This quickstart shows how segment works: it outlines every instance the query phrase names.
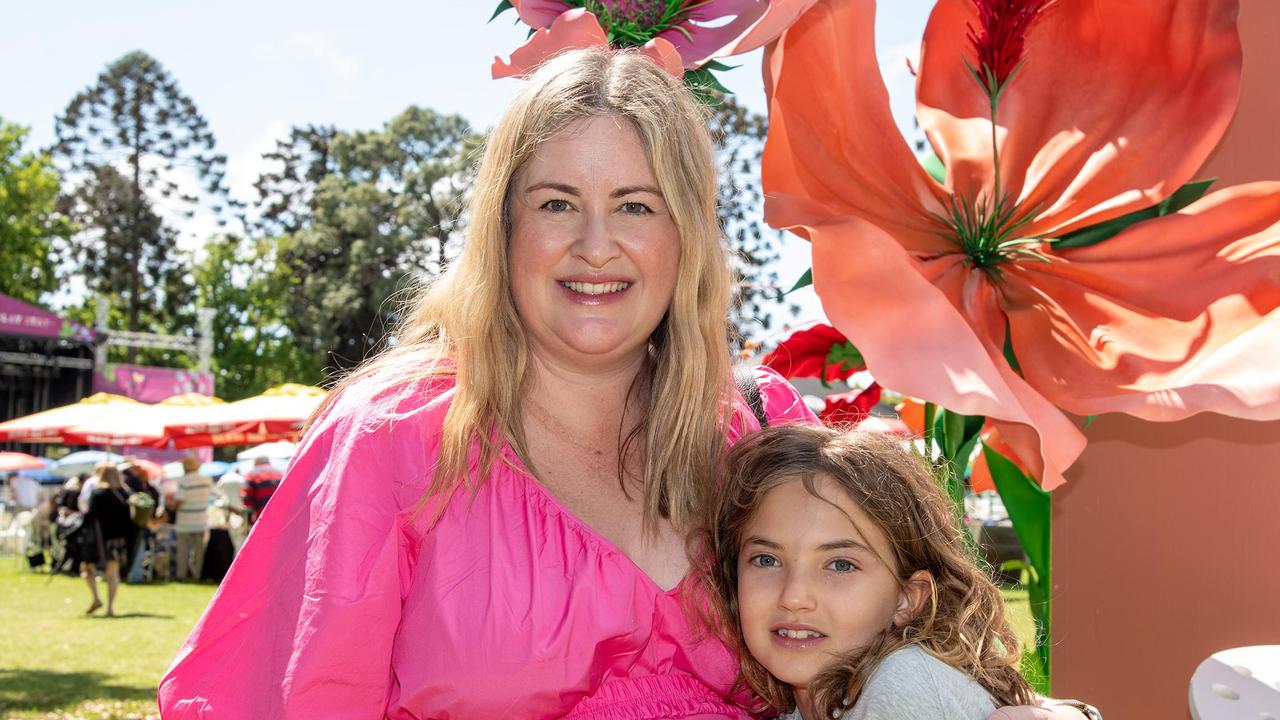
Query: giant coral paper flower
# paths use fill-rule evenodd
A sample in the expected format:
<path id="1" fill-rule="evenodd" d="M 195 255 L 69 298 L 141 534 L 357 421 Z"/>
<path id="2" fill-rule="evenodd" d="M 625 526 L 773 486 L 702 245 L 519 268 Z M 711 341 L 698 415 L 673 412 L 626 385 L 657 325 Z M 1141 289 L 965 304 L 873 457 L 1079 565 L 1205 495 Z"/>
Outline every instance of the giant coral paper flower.
<path id="1" fill-rule="evenodd" d="M 917 87 L 919 120 L 947 171 L 944 184 L 926 175 L 896 130 L 873 50 L 872 0 L 821 0 L 786 32 L 766 56 L 766 83 L 771 89 L 771 127 L 763 162 L 767 221 L 796 231 L 812 241 L 815 287 L 833 324 L 855 342 L 879 382 L 961 413 L 998 419 L 1001 435 L 1049 489 L 1083 449 L 1084 438 L 1060 409 L 1084 415 L 1119 411 L 1162 422 L 1208 410 L 1258 420 L 1280 418 L 1280 310 L 1280 182 L 1254 183 L 1215 192 L 1173 213 L 1140 222 L 1097 244 L 1072 246 L 1054 240 L 1159 203 L 1188 182 L 1218 142 L 1232 115 L 1239 91 L 1240 57 L 1236 0 L 1056 0 L 939 0 L 926 29 Z M 1038 14 L 1009 37 L 1024 44 L 998 93 L 998 113 L 992 123 L 992 98 L 981 84 L 989 71 L 974 46 L 987 24 L 978 11 L 1032 7 Z"/>
<path id="2" fill-rule="evenodd" d="M 640 46 L 662 66 L 677 75 L 700 67 L 713 59 L 748 52 L 771 42 L 816 0 L 510 0 L 523 22 L 535 30 L 526 43 L 513 52 L 509 63 L 496 58 L 492 70 L 494 78 L 526 75 L 543 61 L 564 50 L 595 46 Z"/>

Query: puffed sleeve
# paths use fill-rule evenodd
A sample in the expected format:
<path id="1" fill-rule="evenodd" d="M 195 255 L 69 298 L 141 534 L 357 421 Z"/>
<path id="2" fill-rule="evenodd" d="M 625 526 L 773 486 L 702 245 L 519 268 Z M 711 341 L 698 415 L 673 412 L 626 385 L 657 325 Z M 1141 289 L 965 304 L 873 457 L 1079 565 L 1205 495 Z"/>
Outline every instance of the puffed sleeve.
<path id="1" fill-rule="evenodd" d="M 753 367 L 753 373 L 759 387 L 765 415 L 773 425 L 797 422 L 817 424 L 819 420 L 815 413 L 807 405 L 796 389 L 784 378 L 771 368 L 764 366 Z"/>
<path id="2" fill-rule="evenodd" d="M 353 389 L 337 399 L 306 435 L 282 481 L 212 601 L 161 682 L 157 698 L 164 720 L 207 718 L 234 720 L 254 718 L 383 718 L 393 684 L 392 648 L 402 609 L 402 583 L 407 584 L 408 548 L 400 521 L 403 499 L 397 492 L 399 477 L 423 471 L 422 446 L 411 429 L 391 432 L 369 420 L 377 404 Z"/>

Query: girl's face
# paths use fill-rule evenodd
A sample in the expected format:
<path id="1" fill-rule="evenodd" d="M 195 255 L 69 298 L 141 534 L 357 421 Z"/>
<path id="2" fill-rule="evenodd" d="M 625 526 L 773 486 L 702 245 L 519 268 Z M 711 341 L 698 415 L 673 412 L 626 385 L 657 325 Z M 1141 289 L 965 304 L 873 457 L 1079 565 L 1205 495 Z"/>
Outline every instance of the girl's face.
<path id="1" fill-rule="evenodd" d="M 814 483 L 822 499 L 812 496 L 797 479 L 770 490 L 748 521 L 742 535 L 738 565 L 738 596 L 741 631 L 751 655 L 774 676 L 798 690 L 806 689 L 814 677 L 834 660 L 834 656 L 867 646 L 879 632 L 909 619 L 911 611 L 894 569 L 879 558 L 893 558 L 888 538 L 832 479 L 820 476 Z"/>

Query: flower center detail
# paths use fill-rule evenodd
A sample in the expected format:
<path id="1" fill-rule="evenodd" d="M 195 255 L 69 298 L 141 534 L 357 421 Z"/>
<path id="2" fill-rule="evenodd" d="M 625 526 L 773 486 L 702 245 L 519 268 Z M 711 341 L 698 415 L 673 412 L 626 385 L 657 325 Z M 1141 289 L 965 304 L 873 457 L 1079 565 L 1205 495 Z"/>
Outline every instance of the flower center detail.
<path id="1" fill-rule="evenodd" d="M 996 279 L 1002 276 L 1001 265 L 1007 262 L 1020 261 L 1049 262 L 1050 258 L 1036 249 L 1043 239 L 1022 237 L 1020 231 L 1031 219 L 1034 213 L 1028 213 L 1017 219 L 1017 206 L 1005 197 L 991 203 L 980 197 L 974 200 L 961 196 L 952 196 L 947 204 L 946 215 L 934 215 L 945 228 L 940 234 L 958 245 L 965 256 L 965 264 L 980 268 Z"/>
<path id="2" fill-rule="evenodd" d="M 584 8 L 595 15 L 608 35 L 610 44 L 623 46 L 643 44 L 657 35 L 671 28 L 676 28 L 688 33 L 679 25 L 692 18 L 695 12 L 703 3 L 690 0 L 567 0 L 571 6 Z"/>
<path id="3" fill-rule="evenodd" d="M 618 21 L 651 27 L 661 20 L 668 4 L 665 0 L 597 0 L 597 4 L 606 8 L 611 17 Z"/>

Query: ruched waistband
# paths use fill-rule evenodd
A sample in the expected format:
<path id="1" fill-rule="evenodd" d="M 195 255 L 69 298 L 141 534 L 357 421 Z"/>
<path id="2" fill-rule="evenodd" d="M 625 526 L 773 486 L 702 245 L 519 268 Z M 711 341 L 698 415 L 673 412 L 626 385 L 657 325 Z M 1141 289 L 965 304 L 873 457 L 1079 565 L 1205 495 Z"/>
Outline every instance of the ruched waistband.
<path id="1" fill-rule="evenodd" d="M 565 718 L 572 720 L 662 720 L 671 718 L 707 720 L 741 720 L 751 717 L 740 708 L 726 701 L 695 678 L 685 675 L 656 675 L 634 678 L 620 678 L 604 682 L 593 695 L 581 701 Z"/>

